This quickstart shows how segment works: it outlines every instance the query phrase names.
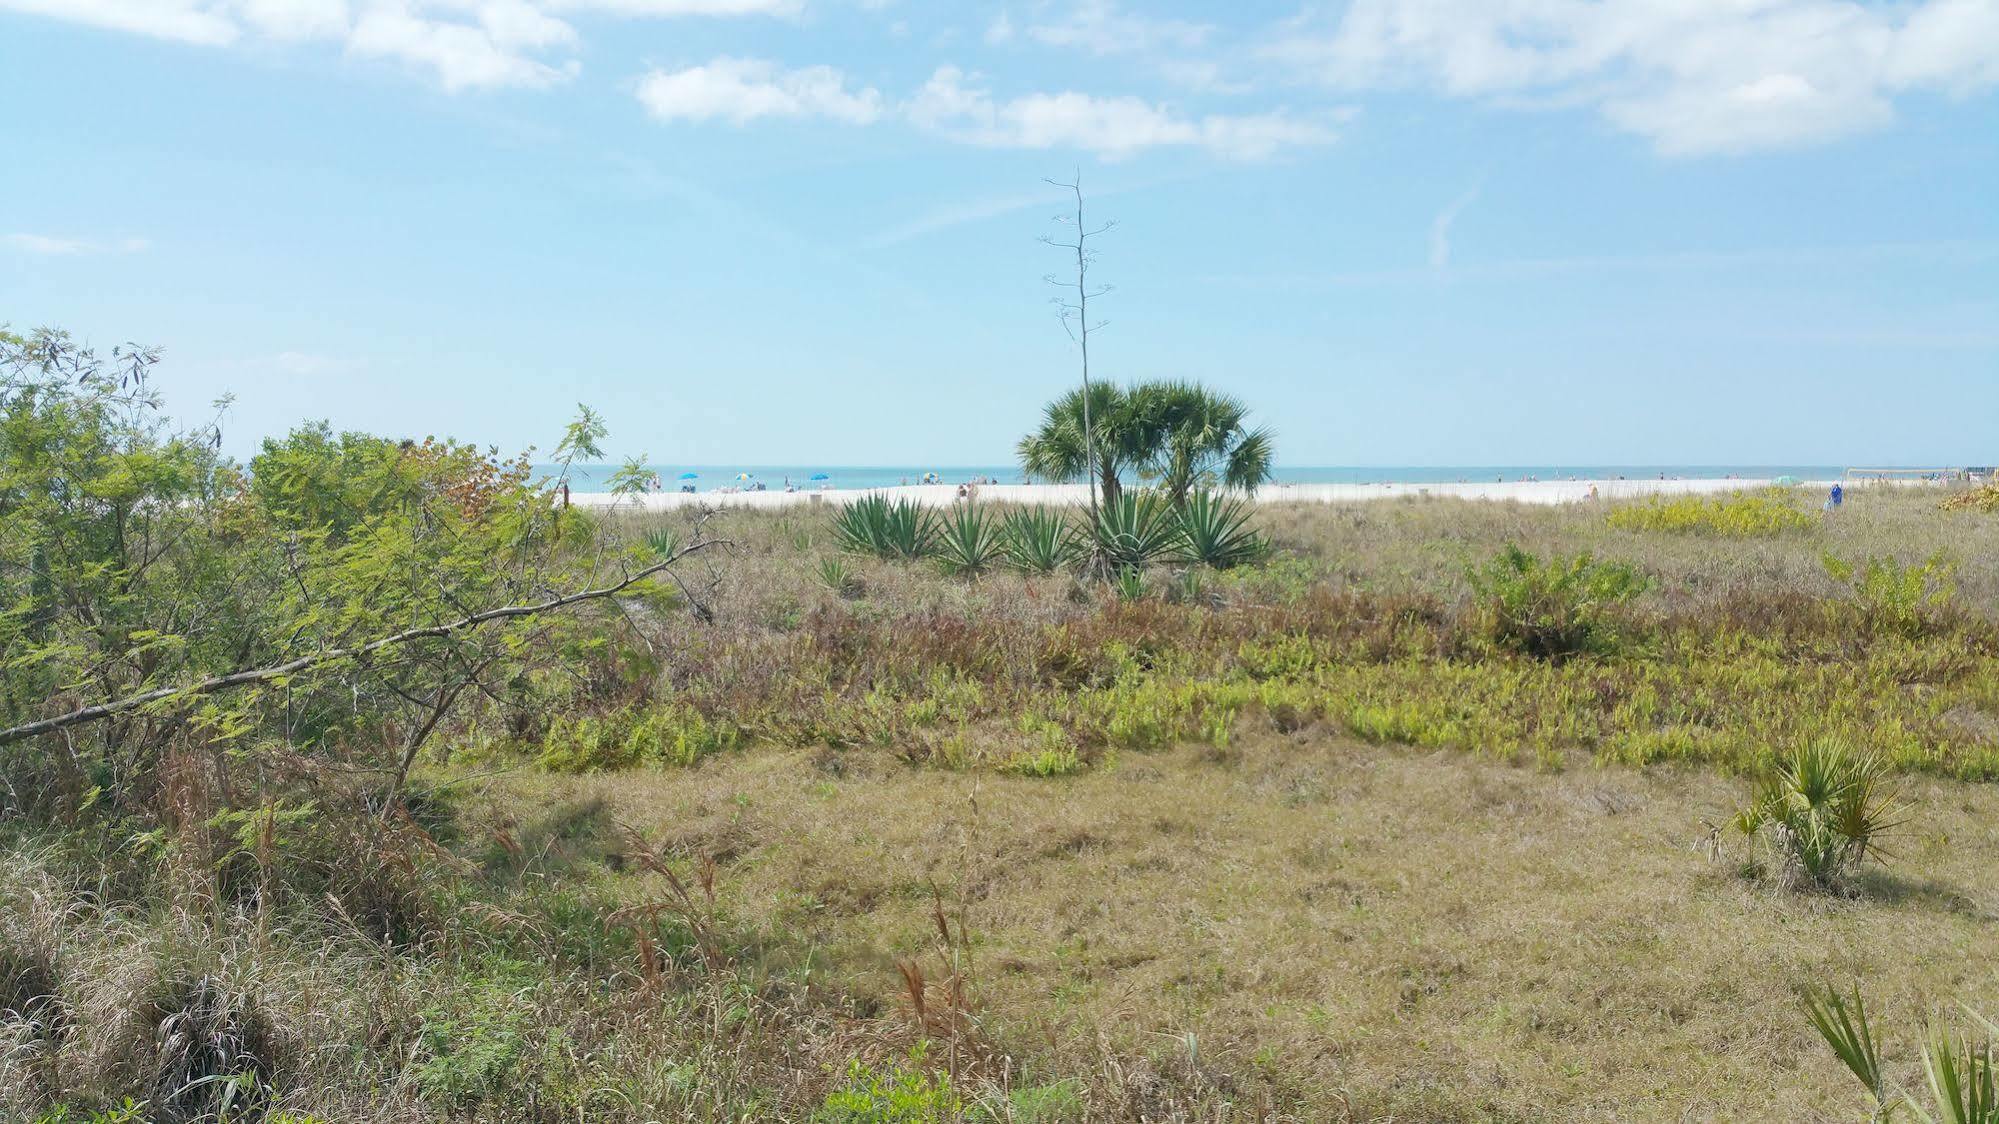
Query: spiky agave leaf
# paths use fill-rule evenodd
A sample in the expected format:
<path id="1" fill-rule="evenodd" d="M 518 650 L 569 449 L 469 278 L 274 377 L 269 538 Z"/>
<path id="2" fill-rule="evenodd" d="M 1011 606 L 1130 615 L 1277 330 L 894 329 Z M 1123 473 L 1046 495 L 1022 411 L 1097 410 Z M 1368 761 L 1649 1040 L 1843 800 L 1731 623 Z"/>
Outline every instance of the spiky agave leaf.
<path id="1" fill-rule="evenodd" d="M 1804 998 L 1807 1014 L 1813 1025 L 1843 1063 L 1868 1090 L 1882 1110 L 1888 1108 L 1891 1098 L 1888 1091 L 1879 1053 L 1857 984 L 1850 1003 L 1830 986 L 1822 992 L 1807 991 Z"/>
<path id="2" fill-rule="evenodd" d="M 1010 565 L 1023 572 L 1039 574 L 1051 573 L 1074 560 L 1082 548 L 1068 519 L 1061 511 L 1044 507 L 1013 510 L 1004 516 L 1000 525 L 1001 547 Z"/>
<path id="3" fill-rule="evenodd" d="M 937 533 L 937 554 L 940 565 L 947 573 L 973 575 L 984 572 L 1001 554 L 1001 537 L 998 525 L 977 504 L 967 503 L 953 509 L 942 521 Z"/>
<path id="4" fill-rule="evenodd" d="M 1177 513 L 1180 536 L 1180 556 L 1186 561 L 1223 569 L 1253 561 L 1267 553 L 1269 544 L 1249 526 L 1250 506 L 1240 500 L 1228 499 L 1210 491 L 1194 491 Z"/>
<path id="5" fill-rule="evenodd" d="M 1119 568 L 1144 567 L 1178 550 L 1183 533 L 1172 507 L 1155 493 L 1126 492 L 1100 508 L 1095 533 L 1097 547 L 1108 563 Z"/>

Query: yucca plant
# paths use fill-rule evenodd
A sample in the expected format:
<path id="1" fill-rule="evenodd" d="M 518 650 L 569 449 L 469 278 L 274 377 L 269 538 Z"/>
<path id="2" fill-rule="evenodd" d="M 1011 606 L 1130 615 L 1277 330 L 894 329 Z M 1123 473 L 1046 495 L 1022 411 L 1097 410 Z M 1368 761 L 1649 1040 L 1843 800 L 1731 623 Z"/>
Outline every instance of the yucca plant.
<path id="1" fill-rule="evenodd" d="M 1857 986 L 1849 999 L 1830 988 L 1807 992 L 1804 998 L 1807 1016 L 1847 1069 L 1862 1083 L 1876 1104 L 1875 1121 L 1892 1121 L 1903 1107 L 1912 1118 L 1932 1124 L 1999 1124 L 1999 1073 L 1990 1039 L 1978 1041 L 1952 1033 L 1948 1027 L 1932 1027 L 1921 1054 L 1934 1112 L 1928 1111 L 1886 1079 L 1878 1046 Z M 1966 1008 L 1987 1034 L 1999 1034 L 1999 1025 Z"/>
<path id="2" fill-rule="evenodd" d="M 877 494 L 862 497 L 842 507 L 834 514 L 834 531 L 844 550 L 895 560 L 911 560 L 927 556 L 934 548 L 936 520 L 928 510 L 908 499 L 890 500 Z"/>
<path id="3" fill-rule="evenodd" d="M 1020 571 L 1035 574 L 1052 573 L 1075 559 L 1081 549 L 1075 533 L 1065 515 L 1059 510 L 1041 507 L 1013 510 L 1004 516 L 1000 525 L 1001 548 L 1009 564 Z"/>
<path id="4" fill-rule="evenodd" d="M 991 566 L 1001 556 L 1001 535 L 999 525 L 974 503 L 965 503 L 953 509 L 941 522 L 937 535 L 937 555 L 940 566 L 948 573 L 971 576 L 979 574 Z"/>
<path id="5" fill-rule="evenodd" d="M 1886 765 L 1873 754 L 1855 751 L 1840 741 L 1821 740 L 1782 756 L 1769 771 L 1751 804 L 1736 816 L 1736 826 L 1746 834 L 1766 840 L 1778 859 L 1780 883 L 1819 889 L 1838 889 L 1870 853 L 1879 853 L 1877 839 L 1900 826 L 1900 803 L 1886 785 Z"/>
<path id="6" fill-rule="evenodd" d="M 1256 560 L 1268 552 L 1268 543 L 1249 526 L 1250 509 L 1247 503 L 1204 490 L 1192 493 L 1176 513 L 1180 536 L 1180 555 L 1186 561 L 1224 569 Z"/>
<path id="7" fill-rule="evenodd" d="M 858 595 L 863 587 L 861 581 L 849 568 L 844 560 L 836 556 L 828 556 L 820 560 L 817 567 L 817 577 L 823 586 L 842 597 L 851 598 Z"/>
<path id="8" fill-rule="evenodd" d="M 1120 601 L 1130 602 L 1140 600 L 1149 595 L 1150 589 L 1145 572 L 1140 566 L 1128 565 L 1119 568 L 1112 577 L 1111 585 Z"/>
<path id="9" fill-rule="evenodd" d="M 1094 531 L 1097 550 L 1108 565 L 1121 569 L 1145 566 L 1171 554 L 1181 547 L 1182 531 L 1173 509 L 1159 494 L 1126 492 L 1101 506 Z"/>

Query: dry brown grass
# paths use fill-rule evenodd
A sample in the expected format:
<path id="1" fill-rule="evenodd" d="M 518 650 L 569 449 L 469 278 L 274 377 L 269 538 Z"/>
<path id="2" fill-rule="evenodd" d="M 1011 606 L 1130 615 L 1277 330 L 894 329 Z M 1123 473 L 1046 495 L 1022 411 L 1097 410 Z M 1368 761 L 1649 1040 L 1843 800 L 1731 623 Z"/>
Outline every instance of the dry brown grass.
<path id="1" fill-rule="evenodd" d="M 756 927 L 767 969 L 801 971 L 884 1011 L 896 1008 L 902 960 L 940 974 L 932 886 L 964 907 L 972 940 L 971 999 L 982 1032 L 1057 1075 L 1089 1070 L 1105 1057 L 1193 1053 L 1250 1104 L 1260 1098 L 1300 1119 L 1852 1119 L 1854 1104 L 1832 1059 L 1801 1016 L 1795 989 L 1811 981 L 1861 979 L 1884 1021 L 1905 1024 L 1940 1003 L 1999 999 L 1989 966 L 1996 908 L 1988 873 L 1999 852 L 1999 795 L 1984 787 L 1926 780 L 1911 784 L 1914 823 L 1858 901 L 1773 893 L 1702 853 L 1701 841 L 1744 797 L 1743 784 L 1692 770 L 1584 769 L 1549 775 L 1448 755 L 1365 748 L 1307 730 L 1237 746 L 1125 757 L 1109 770 L 1054 780 L 973 776 L 886 763 L 827 774 L 804 752 L 770 752 L 713 761 L 696 770 L 582 778 L 523 777 L 495 783 L 482 798 L 491 808 L 595 800 L 684 855 L 720 854 L 723 908 Z"/>

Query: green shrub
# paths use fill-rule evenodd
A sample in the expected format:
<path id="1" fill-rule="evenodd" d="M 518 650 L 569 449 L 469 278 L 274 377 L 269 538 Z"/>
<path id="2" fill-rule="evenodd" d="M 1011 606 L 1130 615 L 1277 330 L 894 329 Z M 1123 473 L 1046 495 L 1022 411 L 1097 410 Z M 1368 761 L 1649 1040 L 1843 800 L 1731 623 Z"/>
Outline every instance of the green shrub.
<path id="1" fill-rule="evenodd" d="M 1497 646 L 1541 659 L 1557 660 L 1586 653 L 1603 653 L 1615 647 L 1620 635 L 1617 607 L 1645 591 L 1649 582 L 1630 565 L 1595 561 L 1587 552 L 1570 559 L 1541 561 L 1510 543 L 1495 560 L 1470 575 L 1474 591 L 1486 602 L 1490 638 Z"/>
<path id="2" fill-rule="evenodd" d="M 931 555 L 935 547 L 936 521 L 932 513 L 912 500 L 901 498 L 891 501 L 880 494 L 870 494 L 838 508 L 834 516 L 834 531 L 844 550 L 895 560 L 913 560 Z"/>
<path id="3" fill-rule="evenodd" d="M 1792 504 L 1786 491 L 1772 490 L 1759 493 L 1735 493 L 1717 497 L 1689 496 L 1653 497 L 1644 502 L 1615 507 L 1606 518 L 1609 526 L 1620 530 L 1729 537 L 1763 537 L 1810 530 L 1817 525 L 1815 518 Z"/>
<path id="4" fill-rule="evenodd" d="M 1000 527 L 1000 544 L 1009 565 L 1025 573 L 1038 574 L 1052 573 L 1075 559 L 1081 550 L 1076 534 L 1063 512 L 1043 507 L 1013 510 L 1003 518 Z"/>
<path id="5" fill-rule="evenodd" d="M 812 1118 L 814 1124 L 940 1124 L 961 1119 L 965 1107 L 945 1075 L 931 1073 L 922 1068 L 923 1048 L 913 1050 L 910 1063 L 876 1070 L 857 1060 L 850 1062 L 845 1086 L 829 1095 Z"/>
<path id="6" fill-rule="evenodd" d="M 936 537 L 938 562 L 947 574 L 976 575 L 985 571 L 1001 556 L 1001 539 L 999 526 L 972 502 L 954 507 L 942 521 Z"/>
<path id="7" fill-rule="evenodd" d="M 640 711 L 628 711 L 606 717 L 585 715 L 571 719 L 558 714 L 551 722 L 537 763 L 552 772 L 589 772 L 621 769 L 643 764 L 691 765 L 704 756 L 737 748 L 741 735 L 738 727 L 710 719 L 685 704 L 671 703 Z"/>
<path id="8" fill-rule="evenodd" d="M 1871 558 L 1857 565 L 1828 555 L 1822 561 L 1829 576 L 1852 589 L 1855 603 L 1868 629 L 1886 630 L 1912 639 L 1930 633 L 1953 604 L 1955 596 L 1955 567 L 1939 554 L 1916 565 L 1906 565 L 1890 557 Z"/>
<path id="9" fill-rule="evenodd" d="M 1777 877 L 1782 884 L 1829 890 L 1839 888 L 1875 847 L 1877 838 L 1899 826 L 1900 807 L 1885 783 L 1886 765 L 1872 754 L 1854 752 L 1841 742 L 1825 739 L 1781 757 L 1769 771 L 1752 803 L 1736 817 L 1736 827 L 1747 835 L 1765 840 L 1778 861 Z"/>
<path id="10" fill-rule="evenodd" d="M 1250 508 L 1244 501 L 1224 498 L 1208 491 L 1196 491 L 1177 512 L 1181 556 L 1184 560 L 1220 569 L 1226 569 L 1262 558 L 1268 553 L 1268 543 L 1249 526 Z"/>

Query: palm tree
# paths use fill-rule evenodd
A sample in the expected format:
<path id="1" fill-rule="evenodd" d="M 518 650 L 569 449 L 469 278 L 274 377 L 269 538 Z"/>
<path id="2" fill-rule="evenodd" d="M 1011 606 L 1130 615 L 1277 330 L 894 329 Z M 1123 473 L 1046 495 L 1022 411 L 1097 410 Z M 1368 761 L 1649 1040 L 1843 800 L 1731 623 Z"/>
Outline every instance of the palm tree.
<path id="1" fill-rule="evenodd" d="M 1146 475 L 1157 480 L 1175 506 L 1181 506 L 1194 487 L 1227 487 L 1252 492 L 1272 476 L 1273 438 L 1268 428 L 1248 428 L 1248 410 L 1239 399 L 1210 390 L 1195 381 L 1159 381 L 1137 385 L 1126 393 L 1126 427 L 1136 434 L 1142 453 L 1136 460 Z"/>
<path id="2" fill-rule="evenodd" d="M 1131 410 L 1131 393 L 1113 384 L 1095 382 L 1088 391 L 1089 424 L 1095 435 L 1095 455 L 1099 489 L 1104 505 L 1114 504 L 1121 492 L 1121 473 L 1135 470 L 1146 460 L 1148 436 Z M 1031 478 L 1055 481 L 1072 481 L 1089 474 L 1089 451 L 1084 437 L 1085 396 L 1083 390 L 1070 390 L 1046 406 L 1040 427 L 1019 441 L 1017 451 L 1024 474 Z"/>

